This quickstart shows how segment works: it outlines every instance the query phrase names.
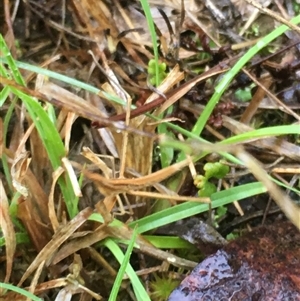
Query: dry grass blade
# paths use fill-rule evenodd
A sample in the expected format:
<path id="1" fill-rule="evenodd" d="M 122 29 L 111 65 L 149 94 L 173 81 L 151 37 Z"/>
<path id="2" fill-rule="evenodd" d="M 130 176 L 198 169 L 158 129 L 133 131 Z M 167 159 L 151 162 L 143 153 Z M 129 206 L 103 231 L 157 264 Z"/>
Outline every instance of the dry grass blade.
<path id="1" fill-rule="evenodd" d="M 35 258 L 22 277 L 18 285 L 19 287 L 40 264 L 43 260 L 48 264 L 50 263 L 53 255 L 62 244 L 64 242 L 86 221 L 93 211 L 90 207 L 83 210 L 65 226 L 57 231 L 53 237 Z"/>
<path id="2" fill-rule="evenodd" d="M 15 153 L 13 162 L 11 168 L 11 172 L 13 180 L 13 185 L 18 192 L 25 197 L 29 196 L 28 195 L 28 191 L 25 185 L 23 185 L 23 181 L 31 160 L 29 157 L 29 152 L 26 152 L 25 144 L 28 139 L 34 128 L 34 127 L 33 123 L 28 129 L 25 134 L 26 135 L 23 135 L 19 142 Z"/>
<path id="3" fill-rule="evenodd" d="M 144 135 L 128 134 L 124 132 L 120 133 L 114 132 L 110 133 L 114 137 L 115 145 L 121 161 L 120 168 L 120 177 L 123 177 L 125 171 L 129 168 L 144 176 L 150 173 L 152 166 L 152 157 L 153 143 L 155 135 L 154 132 L 157 125 L 149 124 L 150 119 L 143 115 L 137 116 L 134 120 L 129 120 L 131 114 L 130 107 L 127 105 L 126 113 L 124 113 L 126 127 L 136 129 L 136 132 L 142 132 L 153 133 L 153 137 L 148 137 Z M 104 66 L 104 72 L 110 81 L 111 85 L 106 84 L 102 86 L 102 89 L 111 94 L 116 94 L 123 98 L 126 103 L 129 105 L 127 93 L 122 89 L 120 89 L 116 78 L 106 62 L 106 58 L 102 55 L 102 59 Z M 183 79 L 183 73 L 179 71 L 178 65 L 172 70 L 171 70 L 167 77 L 157 90 L 159 90 L 163 94 Z M 112 193 L 116 194 L 126 191 L 126 187 L 116 186 L 112 186 L 106 181 L 99 180 L 97 185 L 100 187 L 105 183 L 107 192 L 102 190 L 105 196 Z M 122 105 L 112 104 L 117 113 L 123 113 L 124 109 Z M 146 101 L 146 104 L 151 102 L 157 98 L 157 93 L 153 93 Z M 138 204 L 140 199 L 139 197 L 131 197 L 130 204 Z M 143 216 L 146 208 L 138 209 L 137 216 Z M 85 175 L 89 175 L 86 171 Z M 90 173 L 89 177 L 93 177 Z M 146 187 L 144 184 L 140 186 Z M 172 104 L 169 103 L 168 106 Z"/>
<path id="4" fill-rule="evenodd" d="M 58 218 L 56 214 L 55 208 L 54 195 L 56 185 L 59 178 L 64 172 L 64 168 L 60 168 L 58 169 L 52 173 L 52 182 L 48 200 L 48 204 L 49 218 L 51 222 L 52 228 L 54 231 L 55 232 L 57 231 L 59 227 L 59 223 Z"/>
<path id="5" fill-rule="evenodd" d="M 120 192 L 125 192 L 131 189 L 138 189 L 151 186 L 164 180 L 182 169 L 187 166 L 191 161 L 187 159 L 180 162 L 153 173 L 139 178 L 127 179 L 108 179 L 102 176 L 97 173 L 93 173 L 88 171 L 84 169 L 82 171 L 85 176 L 96 183 L 98 183 L 101 193 L 107 196 L 122 193 Z"/>
<path id="6" fill-rule="evenodd" d="M 247 143 L 251 143 L 257 147 L 269 149 L 280 155 L 285 156 L 292 159 L 296 161 L 300 161 L 300 147 L 297 145 L 289 142 L 281 138 L 269 137 L 270 138 L 258 139 L 252 139 Z M 228 129 L 234 133 L 239 134 L 247 132 L 254 130 L 253 128 L 243 123 L 237 121 L 227 116 L 223 115 L 223 125 Z"/>
<path id="7" fill-rule="evenodd" d="M 51 263 L 51 265 L 54 265 L 76 252 L 82 249 L 87 248 L 91 246 L 97 242 L 101 241 L 107 237 L 108 233 L 106 229 L 108 227 L 104 226 L 100 226 L 99 228 L 91 233 L 85 235 L 85 236 L 77 238 L 72 240 L 66 244 L 55 254 Z"/>
<path id="8" fill-rule="evenodd" d="M 71 165 L 70 161 L 65 157 L 63 158 L 62 159 L 62 163 L 65 169 L 65 170 L 68 174 L 71 181 L 72 188 L 75 194 L 75 196 L 80 197 L 82 196 L 82 194 L 78 180 L 74 170 Z"/>
<path id="9" fill-rule="evenodd" d="M 126 104 L 126 112 L 125 125 L 129 127 L 130 119 L 130 112 L 131 108 L 132 100 L 128 93 L 122 88 L 116 76 L 112 70 L 109 66 L 106 58 L 103 52 L 101 52 L 100 55 L 102 59 L 102 62 L 104 66 L 104 70 L 103 70 L 110 83 L 111 87 L 113 87 L 113 89 L 114 93 L 118 95 Z M 120 165 L 120 177 L 124 177 L 125 168 L 126 168 L 127 159 L 126 152 L 127 154 L 128 136 L 128 132 L 123 131 L 125 132 L 122 132 L 122 142 L 121 151 L 119 151 L 119 156 L 121 160 Z M 102 70 L 102 68 L 98 63 L 96 60 L 96 65 L 99 66 L 100 70 Z"/>
<path id="10" fill-rule="evenodd" d="M 3 127 L 3 121 L 1 117 L 0 119 L 0 157 L 2 158 L 4 146 L 3 141 L 3 132 L 4 134 Z"/>
<path id="11" fill-rule="evenodd" d="M 187 86 L 182 87 L 177 93 L 173 94 L 169 97 L 168 98 L 166 102 L 162 104 L 162 105 L 155 113 L 158 115 L 165 111 L 166 109 L 177 101 L 183 96 L 193 87 L 197 84 L 198 81 L 193 81 Z M 203 80 L 199 78 L 199 81 Z"/>
<path id="12" fill-rule="evenodd" d="M 261 4 L 253 0 L 244 0 L 248 3 L 252 5 L 258 9 L 263 13 L 268 15 L 277 21 L 285 25 L 299 33 L 300 33 L 300 29 L 298 26 L 291 23 L 287 20 L 283 18 L 279 15 L 275 13 L 271 10 L 262 6 Z"/>
<path id="13" fill-rule="evenodd" d="M 93 152 L 87 147 L 83 147 L 81 154 L 86 158 L 92 162 L 103 172 L 104 176 L 108 179 L 112 177 L 113 175 L 113 170 L 109 168 L 101 158 Z M 112 163 L 114 163 L 113 161 L 112 159 Z"/>
<path id="14" fill-rule="evenodd" d="M 243 161 L 248 168 L 258 180 L 262 182 L 267 189 L 270 195 L 277 204 L 292 223 L 300 230 L 300 209 L 290 198 L 287 194 L 283 193 L 281 189 L 273 182 L 271 181 L 267 172 L 262 168 L 257 160 L 252 156 L 246 152 L 241 148 L 239 148 L 236 153 L 239 158 Z"/>
<path id="15" fill-rule="evenodd" d="M 175 195 L 171 195 L 159 193 L 150 192 L 142 191 L 128 190 L 127 193 L 133 195 L 139 196 L 156 199 L 167 199 L 165 200 L 184 202 L 188 201 L 193 202 L 210 203 L 211 201 L 209 197 L 191 197 Z"/>
<path id="16" fill-rule="evenodd" d="M 43 86 L 39 88 L 39 92 L 46 96 L 49 100 L 53 100 L 52 102 L 59 104 L 59 106 L 70 111 L 74 112 L 78 115 L 83 114 L 85 115 L 80 115 L 89 118 L 97 115 L 101 118 L 105 119 L 106 117 L 97 107 L 93 107 L 82 98 L 57 85 L 48 81 L 44 82 Z"/>
<path id="17" fill-rule="evenodd" d="M 29 195 L 27 199 L 21 198 L 18 200 L 19 202 L 17 217 L 21 220 L 27 231 L 37 251 L 40 251 L 47 243 L 51 237 L 51 232 L 47 225 L 50 223 L 48 215 L 48 209 L 47 205 L 48 201 L 48 198 L 36 177 L 30 169 L 28 169 L 25 175 L 24 180 L 24 186 L 29 190 Z"/>
<path id="18" fill-rule="evenodd" d="M 170 166 L 150 174 L 136 179 L 112 179 L 112 183 L 115 185 L 130 185 L 134 187 L 139 186 L 149 186 L 162 181 L 166 179 L 177 172 L 181 170 L 185 167 L 189 165 L 190 161 L 190 160 L 186 159 L 182 161 L 181 161 Z"/>
<path id="19" fill-rule="evenodd" d="M 102 240 L 108 236 L 110 236 L 122 239 L 130 240 L 133 230 L 125 226 L 119 227 L 112 227 L 103 225 L 95 231 L 82 237 L 73 240 L 64 246 L 55 254 L 51 264 L 55 265 L 56 264 L 65 258 L 78 251 L 81 249 L 86 248 Z M 164 260 L 175 266 L 180 267 L 187 268 L 191 268 L 195 267 L 196 263 L 181 258 L 164 251 L 162 251 L 154 247 L 149 243 L 141 236 L 138 236 L 136 243 L 138 247 L 137 248 L 144 253 L 161 260 Z"/>
<path id="20" fill-rule="evenodd" d="M 39 278 L 40 278 L 41 274 L 45 264 L 45 261 L 42 261 L 38 267 L 33 278 L 32 279 L 29 289 L 29 293 L 30 292 L 34 294 L 36 286 L 37 286 Z"/>
<path id="21" fill-rule="evenodd" d="M 261 86 L 259 86 L 253 97 L 251 101 L 243 113 L 241 117 L 240 121 L 246 124 L 249 124 L 251 120 L 257 111 L 258 108 L 265 95 L 265 90 L 262 89 Z M 267 90 L 271 86 L 272 82 L 271 78 L 265 78 L 264 80 L 263 78 L 261 85 L 263 85 Z"/>
<path id="22" fill-rule="evenodd" d="M 14 258 L 14 256 L 16 248 L 16 238 L 13 224 L 10 216 L 9 209 L 9 205 L 8 201 L 3 185 L 1 178 L 0 180 L 0 229 L 2 230 L 3 236 L 5 239 L 6 261 L 6 273 L 4 282 L 9 282 L 10 276 L 11 276 Z"/>
<path id="23" fill-rule="evenodd" d="M 28 168 L 31 160 L 29 157 L 29 152 L 23 152 L 21 153 L 17 152 L 15 157 L 11 168 L 11 172 L 13 180 L 13 185 L 16 190 L 17 191 L 26 198 L 27 198 L 29 193 L 27 187 L 22 183 L 23 181 Z"/>
<path id="24" fill-rule="evenodd" d="M 184 73 L 180 71 L 179 65 L 175 65 L 175 67 L 171 70 L 166 78 L 158 88 L 158 90 L 164 93 L 184 79 Z M 177 101 L 182 95 L 175 98 L 176 97 L 167 97 L 165 101 L 160 108 L 155 111 L 155 115 L 159 115 L 163 112 L 167 110 L 168 106 L 169 107 Z M 156 99 L 157 95 L 158 94 L 154 93 L 147 99 L 146 103 L 150 103 Z M 175 94 L 176 96 L 181 93 Z M 185 94 L 188 91 L 184 91 Z"/>
<path id="25" fill-rule="evenodd" d="M 295 112 L 288 106 L 285 104 L 275 95 L 268 89 L 257 80 L 255 76 L 254 76 L 248 71 L 244 68 L 243 67 L 243 72 L 258 86 L 259 86 L 261 90 L 262 90 L 273 100 L 277 107 L 279 109 L 289 114 L 295 118 L 296 120 L 300 121 L 300 116 Z"/>

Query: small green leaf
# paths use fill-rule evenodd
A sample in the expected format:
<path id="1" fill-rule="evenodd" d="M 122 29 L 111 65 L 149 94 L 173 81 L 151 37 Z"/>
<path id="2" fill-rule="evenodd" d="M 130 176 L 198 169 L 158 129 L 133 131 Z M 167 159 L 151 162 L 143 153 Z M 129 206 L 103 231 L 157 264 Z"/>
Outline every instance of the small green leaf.
<path id="1" fill-rule="evenodd" d="M 240 89 L 236 90 L 235 94 L 234 92 L 236 98 L 240 101 L 243 102 L 247 102 L 251 100 L 252 99 L 252 95 L 251 90 L 249 87 L 244 88 L 246 89 Z"/>
<path id="2" fill-rule="evenodd" d="M 147 70 L 149 75 L 153 76 L 154 75 L 155 75 L 156 68 L 155 65 L 155 60 L 151 59 L 148 63 L 148 70 Z"/>
<path id="3" fill-rule="evenodd" d="M 227 207 L 223 206 L 219 206 L 216 211 L 217 213 L 216 218 L 220 218 L 225 215 L 227 211 Z"/>
<path id="4" fill-rule="evenodd" d="M 153 86 L 155 86 L 155 77 L 151 77 L 149 80 L 150 84 Z"/>
<path id="5" fill-rule="evenodd" d="M 194 184 L 198 189 L 202 189 L 206 183 L 207 182 L 207 178 L 205 176 L 201 175 L 197 175 L 194 179 Z"/>
<path id="6" fill-rule="evenodd" d="M 217 189 L 216 187 L 213 183 L 207 182 L 205 182 L 205 184 L 202 189 L 201 188 L 198 192 L 199 197 L 209 197 L 214 193 L 218 190 Z"/>
<path id="7" fill-rule="evenodd" d="M 160 146 L 160 159 L 162 167 L 163 168 L 170 166 L 174 158 L 174 148 L 170 147 Z M 170 131 L 168 131 L 167 126 L 167 125 L 163 123 L 161 124 L 160 124 L 158 128 L 158 132 L 161 134 L 164 134 L 169 137 L 174 138 L 174 134 Z"/>
<path id="8" fill-rule="evenodd" d="M 219 162 L 211 163 L 209 162 L 204 165 L 205 175 L 206 178 L 208 179 L 212 177 L 214 177 L 218 179 L 220 179 L 224 178 L 229 171 L 229 167 Z"/>
<path id="9" fill-rule="evenodd" d="M 239 236 L 238 234 L 231 233 L 226 236 L 226 240 L 228 240 L 228 241 L 237 239 Z"/>
<path id="10" fill-rule="evenodd" d="M 166 63 L 158 63 L 158 66 L 156 66 L 156 62 L 154 59 L 150 59 L 148 63 L 148 67 L 147 71 L 149 76 L 149 83 L 150 81 L 151 85 L 156 86 L 157 81 L 158 79 L 158 84 L 159 84 L 164 80 L 167 75 L 167 74 L 165 71 L 167 67 Z M 158 70 L 158 73 L 156 73 L 156 70 Z"/>
<path id="11" fill-rule="evenodd" d="M 164 73 L 166 71 L 166 67 L 167 67 L 166 63 L 162 62 L 164 63 L 160 63 L 159 65 L 159 69 L 160 73 Z"/>

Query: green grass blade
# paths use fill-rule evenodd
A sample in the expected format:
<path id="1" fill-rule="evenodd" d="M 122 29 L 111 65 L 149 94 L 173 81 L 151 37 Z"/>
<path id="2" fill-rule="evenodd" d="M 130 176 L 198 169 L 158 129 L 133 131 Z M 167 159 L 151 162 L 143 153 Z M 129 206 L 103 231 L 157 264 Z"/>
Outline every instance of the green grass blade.
<path id="1" fill-rule="evenodd" d="M 137 226 L 137 232 L 140 234 L 157 228 L 168 224 L 184 218 L 190 217 L 203 212 L 208 211 L 209 207 L 208 204 L 199 203 L 195 202 L 187 202 L 189 201 L 183 203 L 150 215 L 133 222 L 129 223 L 129 227 L 133 228 Z M 211 197 L 212 203 L 211 202 L 212 208 L 216 208 L 223 205 L 229 204 L 236 201 L 249 197 L 263 193 L 267 191 L 265 187 L 259 182 L 254 182 L 250 183 L 214 193 Z M 104 222 L 102 216 L 96 213 L 94 213 L 90 216 L 89 220 L 93 220 L 102 223 Z M 116 227 L 123 227 L 123 223 L 115 219 L 110 225 Z"/>
<path id="2" fill-rule="evenodd" d="M 3 88 L 0 93 L 0 107 L 2 107 L 8 96 L 10 92 L 10 88 L 7 86 Z"/>
<path id="3" fill-rule="evenodd" d="M 47 77 L 52 78 L 78 88 L 83 89 L 92 93 L 97 94 L 101 92 L 108 99 L 117 103 L 120 104 L 124 105 L 124 101 L 119 98 L 115 96 L 100 90 L 97 88 L 78 80 L 62 74 L 46 69 L 26 63 L 18 61 L 14 61 L 16 66 L 19 68 L 33 72 L 37 74 L 41 74 Z M 4 57 L 0 57 L 0 62 L 8 64 L 8 60 Z"/>
<path id="4" fill-rule="evenodd" d="M 233 144 L 240 143 L 253 140 L 254 139 L 262 138 L 266 138 L 274 136 L 286 135 L 295 134 L 299 134 L 300 132 L 300 126 L 298 125 L 283 125 L 281 126 L 276 126 L 258 129 L 240 134 L 234 136 L 226 139 L 220 142 L 220 144 Z"/>
<path id="5" fill-rule="evenodd" d="M 238 73 L 251 59 L 255 55 L 275 39 L 277 38 L 290 28 L 285 25 L 281 25 L 259 41 L 259 42 L 247 51 L 239 60 L 224 76 L 220 82 L 215 88 L 215 92 L 210 100 L 204 109 L 196 123 L 193 128 L 192 132 L 196 134 L 196 135 L 200 135 L 207 122 L 207 121 L 211 114 L 215 106 L 226 89 L 234 78 Z M 296 24 L 300 23 L 300 15 L 299 15 L 290 20 L 291 23 Z"/>
<path id="6" fill-rule="evenodd" d="M 191 248 L 192 244 L 188 242 L 179 237 L 171 236 L 163 236 L 147 235 L 143 235 L 143 238 L 150 242 L 151 244 L 157 248 L 162 249 L 186 249 Z"/>
<path id="7" fill-rule="evenodd" d="M 193 202 L 186 202 L 153 214 L 130 223 L 129 226 L 134 227 L 138 226 L 138 233 L 143 233 L 176 221 L 182 219 L 207 211 L 209 208 L 208 204 L 199 203 Z M 212 203 L 211 202 L 212 208 L 217 208 L 217 207 L 231 203 L 235 201 L 249 197 L 266 192 L 266 188 L 259 182 L 255 182 L 235 187 L 229 189 L 214 193 L 211 197 Z"/>
<path id="8" fill-rule="evenodd" d="M 2 35 L 1 33 L 0 35 L 0 48 L 6 58 L 10 70 L 12 74 L 12 76 L 17 83 L 21 85 L 26 86 L 25 82 L 16 64 L 15 65 L 15 61 L 12 56 L 11 53 L 8 48 Z"/>
<path id="9" fill-rule="evenodd" d="M 135 228 L 133 231 L 133 234 L 126 251 L 124 258 L 118 272 L 116 279 L 115 279 L 111 294 L 110 293 L 109 301 L 113 301 L 117 300 L 118 293 L 127 267 L 129 263 L 130 257 L 136 240 L 137 234 L 137 232 Z"/>
<path id="10" fill-rule="evenodd" d="M 155 62 L 155 78 L 156 86 L 160 85 L 159 84 L 159 71 L 158 52 L 157 37 L 151 12 L 149 4 L 147 0 L 140 0 L 143 10 L 145 14 L 149 30 L 152 42 L 153 49 Z"/>
<path id="11" fill-rule="evenodd" d="M 130 264 L 126 266 L 126 272 L 128 276 L 129 277 L 138 301 L 151 301 L 146 291 L 139 278 Z M 111 239 L 105 239 L 104 244 L 113 254 L 121 265 L 124 260 L 124 255 L 119 246 Z"/>
<path id="12" fill-rule="evenodd" d="M 31 293 L 23 289 L 13 285 L 5 283 L 0 282 L 0 289 L 4 289 L 13 291 L 23 296 L 32 300 L 33 301 L 43 301 L 43 299 L 39 298 Z"/>

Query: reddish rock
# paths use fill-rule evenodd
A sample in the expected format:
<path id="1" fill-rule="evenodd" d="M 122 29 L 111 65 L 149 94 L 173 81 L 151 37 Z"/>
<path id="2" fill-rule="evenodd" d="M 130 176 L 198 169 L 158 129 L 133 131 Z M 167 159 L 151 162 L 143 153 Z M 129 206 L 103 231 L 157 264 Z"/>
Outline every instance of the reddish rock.
<path id="1" fill-rule="evenodd" d="M 264 227 L 260 227 L 236 240 L 230 243 L 226 246 L 207 258 L 194 269 L 189 276 L 184 279 L 178 288 L 173 291 L 168 300 L 169 301 L 228 301 L 300 301 L 300 231 L 289 222 L 282 222 L 275 225 Z"/>

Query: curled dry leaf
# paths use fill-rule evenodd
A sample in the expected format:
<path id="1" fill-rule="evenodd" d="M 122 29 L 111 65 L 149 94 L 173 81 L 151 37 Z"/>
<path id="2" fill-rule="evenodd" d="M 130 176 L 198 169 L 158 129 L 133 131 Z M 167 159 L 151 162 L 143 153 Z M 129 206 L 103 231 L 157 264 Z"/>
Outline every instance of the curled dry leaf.
<path id="1" fill-rule="evenodd" d="M 14 160 L 11 169 L 12 179 L 13 185 L 16 190 L 17 191 L 26 198 L 27 198 L 29 193 L 27 187 L 22 183 L 25 175 L 26 173 L 31 160 L 29 157 L 29 153 L 27 152 L 23 152 L 14 158 Z"/>
<path id="2" fill-rule="evenodd" d="M 19 198 L 18 203 L 18 207 L 17 216 L 22 222 L 26 229 L 29 236 L 37 251 L 43 250 L 43 248 L 51 238 L 52 233 L 48 226 L 50 223 L 47 204 L 48 202 L 48 198 L 45 192 L 36 177 L 30 169 L 28 169 L 24 177 L 24 186 L 28 189 L 29 195 L 26 200 L 22 197 Z"/>

